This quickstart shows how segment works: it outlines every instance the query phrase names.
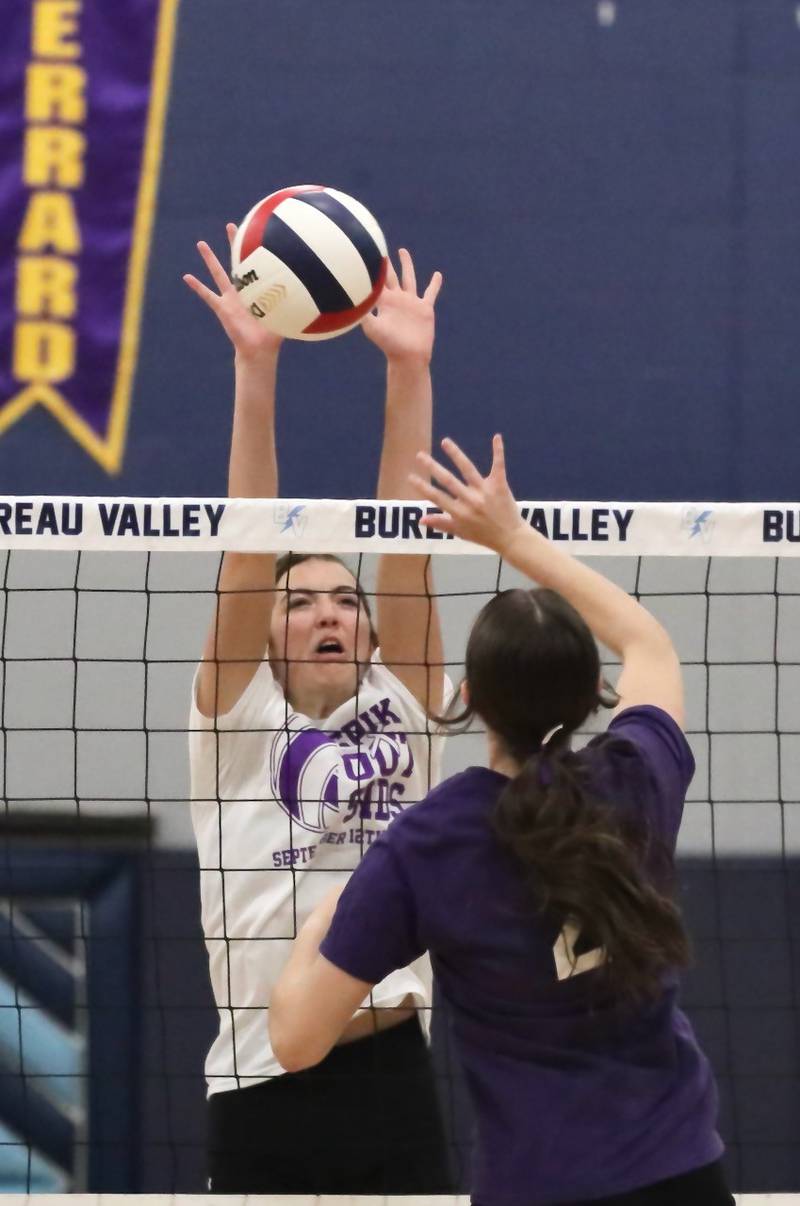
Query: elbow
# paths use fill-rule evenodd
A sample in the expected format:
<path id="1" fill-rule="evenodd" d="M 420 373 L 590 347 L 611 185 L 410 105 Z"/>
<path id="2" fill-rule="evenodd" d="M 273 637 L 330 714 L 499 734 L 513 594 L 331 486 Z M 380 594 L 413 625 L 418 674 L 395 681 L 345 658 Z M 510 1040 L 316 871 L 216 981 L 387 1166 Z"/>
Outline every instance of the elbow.
<path id="1" fill-rule="evenodd" d="M 315 1066 L 328 1054 L 328 1050 L 322 1051 L 312 1043 L 306 1043 L 295 1041 L 279 1040 L 277 1044 L 273 1042 L 273 1052 L 277 1061 L 286 1073 L 297 1073 Z"/>
<path id="2" fill-rule="evenodd" d="M 641 623 L 631 635 L 626 647 L 622 649 L 623 658 L 633 653 L 640 652 L 651 658 L 667 661 L 671 659 L 679 660 L 670 634 L 657 618 L 644 608 L 642 608 Z"/>
<path id="3" fill-rule="evenodd" d="M 328 1052 L 319 1050 L 319 1044 L 315 1043 L 313 1035 L 304 1034 L 299 1027 L 295 1026 L 289 1021 L 283 1021 L 271 1007 L 269 1014 L 269 1032 L 272 1049 L 275 1058 L 285 1072 L 294 1073 L 302 1071 L 314 1066 L 321 1061 Z"/>
<path id="4" fill-rule="evenodd" d="M 289 1043 L 273 1043 L 273 1052 L 278 1063 L 286 1073 L 295 1073 L 303 1071 L 313 1066 L 318 1060 L 311 1058 L 301 1049 Z"/>

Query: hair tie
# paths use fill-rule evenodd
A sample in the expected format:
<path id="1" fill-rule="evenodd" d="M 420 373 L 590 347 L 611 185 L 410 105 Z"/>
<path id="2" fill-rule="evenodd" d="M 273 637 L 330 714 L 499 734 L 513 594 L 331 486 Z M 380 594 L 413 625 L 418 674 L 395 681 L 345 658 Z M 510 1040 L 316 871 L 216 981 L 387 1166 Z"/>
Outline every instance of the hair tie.
<path id="1" fill-rule="evenodd" d="M 540 752 L 547 752 L 547 751 L 552 740 L 555 735 L 564 728 L 563 723 L 559 723 L 549 730 L 542 740 L 540 747 Z"/>
<path id="2" fill-rule="evenodd" d="M 539 756 L 538 761 L 538 778 L 540 785 L 544 788 L 551 786 L 553 779 L 553 774 L 552 769 L 547 758 L 549 751 L 550 744 L 555 735 L 564 728 L 563 723 L 559 723 L 548 731 L 542 740 L 538 752 Z"/>

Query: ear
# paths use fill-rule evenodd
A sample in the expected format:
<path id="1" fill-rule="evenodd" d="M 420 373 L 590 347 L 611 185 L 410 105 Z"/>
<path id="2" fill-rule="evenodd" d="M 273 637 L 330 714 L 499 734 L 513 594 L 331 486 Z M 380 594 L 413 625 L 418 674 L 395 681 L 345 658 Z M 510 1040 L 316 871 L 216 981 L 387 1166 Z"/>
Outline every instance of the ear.
<path id="1" fill-rule="evenodd" d="M 465 708 L 470 707 L 470 698 L 468 685 L 465 677 L 460 684 L 459 691 L 462 702 Z"/>

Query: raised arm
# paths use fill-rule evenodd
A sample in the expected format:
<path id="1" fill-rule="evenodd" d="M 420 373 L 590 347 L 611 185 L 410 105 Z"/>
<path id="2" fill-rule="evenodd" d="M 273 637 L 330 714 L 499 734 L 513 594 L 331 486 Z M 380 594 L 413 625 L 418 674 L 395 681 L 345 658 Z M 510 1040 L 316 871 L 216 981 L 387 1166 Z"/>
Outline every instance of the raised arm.
<path id="1" fill-rule="evenodd" d="M 235 395 L 228 482 L 228 497 L 276 498 L 278 481 L 274 431 L 275 386 L 280 339 L 243 308 L 223 266 L 206 243 L 200 242 L 197 248 L 219 292 L 214 292 L 188 273 L 183 280 L 212 310 L 231 341 L 235 352 Z M 207 716 L 222 715 L 231 709 L 242 694 L 266 654 L 274 592 L 274 555 L 225 553 L 221 569 L 217 604 L 203 652 L 198 683 L 198 707 Z M 235 225 L 227 225 L 229 241 L 235 234 Z"/>
<path id="2" fill-rule="evenodd" d="M 377 493 L 378 498 L 423 497 L 409 492 L 409 476 L 420 448 L 430 449 L 432 434 L 432 389 L 430 367 L 434 337 L 434 305 L 442 283 L 441 273 L 435 272 L 423 294 L 419 298 L 413 262 L 408 250 L 400 249 L 401 278 L 390 265 L 386 287 L 380 299 L 377 315 L 370 315 L 363 324 L 365 333 L 384 353 L 388 364 L 384 432 Z M 432 595 L 432 577 L 428 556 L 389 554 L 380 559 L 377 578 L 377 618 L 382 660 L 428 710 L 441 711 L 444 675 L 442 646 L 438 610 Z"/>
<path id="3" fill-rule="evenodd" d="M 682 726 L 684 722 L 683 682 L 679 660 L 668 635 L 658 621 L 628 593 L 551 543 L 522 520 L 506 479 L 502 437 L 494 436 L 492 469 L 485 479 L 453 440 L 442 440 L 442 446 L 461 476 L 454 474 L 423 451 L 418 458 L 419 468 L 430 474 L 431 482 L 413 474 L 412 480 L 423 495 L 442 509 L 443 514 L 422 520 L 429 525 L 490 548 L 538 584 L 558 592 L 578 611 L 599 641 L 620 656 L 623 666 L 617 689 L 620 699 L 619 709 L 639 704 L 651 704 L 663 708 Z"/>

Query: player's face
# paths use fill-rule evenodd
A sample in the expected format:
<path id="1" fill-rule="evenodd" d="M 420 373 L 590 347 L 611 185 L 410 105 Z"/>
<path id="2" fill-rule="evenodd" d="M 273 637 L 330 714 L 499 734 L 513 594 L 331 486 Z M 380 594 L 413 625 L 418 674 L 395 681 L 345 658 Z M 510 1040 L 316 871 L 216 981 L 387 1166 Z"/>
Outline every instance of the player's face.
<path id="1" fill-rule="evenodd" d="M 369 618 L 356 590 L 355 579 L 345 567 L 333 562 L 311 560 L 292 567 L 280 581 L 271 619 L 270 657 L 274 671 L 292 705 L 307 714 L 322 715 L 355 694 L 359 679 L 370 659 L 371 645 Z"/>

